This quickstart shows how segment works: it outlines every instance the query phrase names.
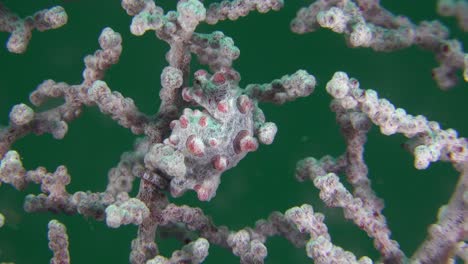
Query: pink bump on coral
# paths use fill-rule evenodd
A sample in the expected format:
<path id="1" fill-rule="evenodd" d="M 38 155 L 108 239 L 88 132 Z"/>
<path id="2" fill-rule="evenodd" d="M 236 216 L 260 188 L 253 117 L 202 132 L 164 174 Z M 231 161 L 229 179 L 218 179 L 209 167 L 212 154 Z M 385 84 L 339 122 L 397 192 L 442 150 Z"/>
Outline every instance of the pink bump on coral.
<path id="1" fill-rule="evenodd" d="M 185 101 L 189 102 L 193 100 L 193 98 L 191 94 L 188 89 L 189 88 L 184 88 L 182 91 L 182 97 Z"/>
<path id="2" fill-rule="evenodd" d="M 178 120 L 174 120 L 172 121 L 171 121 L 169 125 L 170 129 L 174 129 L 174 128 L 178 122 L 176 121 Z"/>
<path id="3" fill-rule="evenodd" d="M 194 135 L 192 135 L 188 137 L 186 144 L 188 150 L 193 154 L 197 156 L 203 156 L 204 152 L 205 152 L 205 148 L 202 140 L 196 136 Z"/>
<path id="4" fill-rule="evenodd" d="M 207 125 L 207 116 L 203 116 L 199 118 L 198 124 L 202 127 L 206 127 Z"/>
<path id="5" fill-rule="evenodd" d="M 228 164 L 227 158 L 219 155 L 218 155 L 214 157 L 213 161 L 213 165 L 216 170 L 220 171 L 224 171 L 226 168 Z"/>
<path id="6" fill-rule="evenodd" d="M 173 144 L 171 145 L 176 145 L 178 144 L 180 140 L 178 136 L 176 135 L 171 135 L 169 138 L 169 143 Z"/>
<path id="7" fill-rule="evenodd" d="M 179 119 L 180 127 L 183 128 L 187 128 L 188 124 L 189 121 L 185 115 L 182 115 Z"/>
<path id="8" fill-rule="evenodd" d="M 195 96 L 199 98 L 200 97 L 203 95 L 203 91 L 200 89 L 195 89 L 193 92 Z"/>
<path id="9" fill-rule="evenodd" d="M 235 151 L 238 154 L 242 152 L 247 152 L 254 151 L 258 148 L 258 144 L 256 139 L 251 136 L 250 135 L 249 131 L 245 130 L 241 130 L 237 135 L 233 142 Z"/>
<path id="10" fill-rule="evenodd" d="M 204 78 L 206 77 L 208 73 L 205 70 L 201 69 L 202 70 L 197 70 L 194 74 L 195 79 Z"/>
<path id="11" fill-rule="evenodd" d="M 213 83 L 217 85 L 220 85 L 225 83 L 226 79 L 223 73 L 219 72 L 218 72 L 214 74 L 212 78 Z"/>
<path id="12" fill-rule="evenodd" d="M 229 111 L 227 102 L 226 101 L 222 101 L 217 104 L 217 108 L 220 112 L 225 113 L 227 113 Z"/>
<path id="13" fill-rule="evenodd" d="M 211 197 L 211 193 L 214 191 L 210 189 L 201 185 L 195 185 L 194 189 L 197 193 L 197 196 L 200 201 L 208 201 Z"/>
<path id="14" fill-rule="evenodd" d="M 208 141 L 208 142 L 211 147 L 215 147 L 219 144 L 218 140 L 214 138 L 210 138 Z"/>
<path id="15" fill-rule="evenodd" d="M 237 106 L 240 112 L 244 114 L 251 110 L 252 108 L 252 103 L 250 99 L 246 95 L 242 95 L 238 97 L 237 102 Z"/>

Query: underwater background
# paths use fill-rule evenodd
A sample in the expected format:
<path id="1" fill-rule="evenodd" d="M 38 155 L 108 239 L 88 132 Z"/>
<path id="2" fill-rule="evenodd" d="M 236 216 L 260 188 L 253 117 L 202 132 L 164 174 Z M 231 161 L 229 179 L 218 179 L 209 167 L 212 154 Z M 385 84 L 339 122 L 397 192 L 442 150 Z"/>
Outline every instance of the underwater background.
<path id="1" fill-rule="evenodd" d="M 199 202 L 193 192 L 189 192 L 179 199 L 170 198 L 173 203 L 201 207 L 216 223 L 237 230 L 245 226 L 253 226 L 256 220 L 267 217 L 273 211 L 283 211 L 307 202 L 323 214 L 334 243 L 360 256 L 366 255 L 375 260 L 379 257 L 367 235 L 343 217 L 342 209 L 326 209 L 311 181 L 300 183 L 294 177 L 295 165 L 298 160 L 311 156 L 319 158 L 326 154 L 337 156 L 343 153 L 345 146 L 333 113 L 329 109 L 330 98 L 324 87 L 335 71 L 344 71 L 359 80 L 362 89 L 374 89 L 383 97 L 414 115 L 420 114 L 440 123 L 443 128 L 454 128 L 463 136 L 468 136 L 468 84 L 461 82 L 450 91 L 441 91 L 431 77 L 431 69 L 438 66 L 433 54 L 415 47 L 391 53 L 378 53 L 366 48 L 352 49 L 347 47 L 343 36 L 326 29 L 303 35 L 292 34 L 289 25 L 299 8 L 309 5 L 312 1 L 286 0 L 284 8 L 278 12 L 262 14 L 254 12 L 236 21 L 224 21 L 212 26 L 203 24 L 195 30 L 206 34 L 219 29 L 232 38 L 242 53 L 232 66 L 242 75 L 241 86 L 253 83 L 265 83 L 303 68 L 317 78 L 318 84 L 312 95 L 281 106 L 261 104 L 268 121 L 275 122 L 279 129 L 274 143 L 248 155 L 234 168 L 224 173 L 216 197 L 209 202 Z M 133 99 L 140 110 L 148 114 L 155 113 L 159 106 L 160 73 L 167 64 L 164 57 L 169 45 L 155 37 L 154 32 L 148 32 L 142 37 L 132 36 L 129 30 L 131 19 L 120 6 L 120 1 L 102 0 L 3 0 L 6 6 L 23 17 L 41 9 L 62 5 L 68 13 L 68 23 L 59 29 L 42 32 L 34 31 L 27 51 L 20 55 L 9 53 L 4 46 L 9 34 L 0 31 L 0 121 L 0 125 L 8 125 L 8 113 L 13 105 L 23 102 L 31 105 L 28 100 L 29 93 L 46 78 L 74 84 L 82 82 L 83 57 L 99 49 L 97 39 L 103 27 L 111 27 L 123 36 L 123 50 L 119 63 L 111 67 L 104 79 L 111 89 Z M 439 162 L 420 172 L 413 167 L 413 157 L 400 146 L 406 141 L 403 135 L 383 136 L 375 126 L 368 136 L 365 155 L 373 188 L 385 202 L 384 214 L 392 231 L 392 238 L 398 241 L 403 251 L 410 256 L 426 236 L 428 226 L 436 221 L 437 209 L 448 201 L 459 176 L 450 164 Z M 48 263 L 52 255 L 47 246 L 47 224 L 50 219 L 57 219 L 66 225 L 70 243 L 70 255 L 73 263 L 128 263 L 131 241 L 136 235 L 137 226 L 125 226 L 118 229 L 108 228 L 105 223 L 82 217 L 48 213 L 25 213 L 22 206 L 26 194 L 40 192 L 38 186 L 31 185 L 22 193 L 4 184 L 0 186 L 0 212 L 6 216 L 5 226 L 0 229 L 0 262 L 29 263 Z M 12 146 L 19 153 L 27 170 L 42 166 L 53 172 L 58 165 L 66 165 L 72 178 L 67 191 L 103 191 L 107 183 L 107 171 L 117 164 L 122 153 L 132 149 L 135 136 L 103 114 L 95 107 L 85 109 L 81 117 L 69 124 L 69 131 L 63 140 L 54 140 L 51 135 L 38 136 L 30 134 Z M 395 14 L 406 15 L 414 22 L 438 19 L 451 29 L 452 36 L 468 47 L 468 35 L 459 29 L 454 18 L 443 18 L 436 14 L 436 0 L 391 1 L 382 0 L 381 4 Z M 304 249 L 297 249 L 283 238 L 273 237 L 267 241 L 268 255 L 266 263 L 310 263 Z M 205 263 L 238 263 L 239 259 L 228 250 L 210 244 L 210 253 Z M 162 255 L 168 257 L 183 245 L 176 240 L 159 238 L 157 242 Z M 176 0 L 155 1 L 167 11 L 175 9 Z M 193 56 L 192 71 L 203 68 Z M 137 178 L 131 195 L 136 195 L 139 183 Z"/>

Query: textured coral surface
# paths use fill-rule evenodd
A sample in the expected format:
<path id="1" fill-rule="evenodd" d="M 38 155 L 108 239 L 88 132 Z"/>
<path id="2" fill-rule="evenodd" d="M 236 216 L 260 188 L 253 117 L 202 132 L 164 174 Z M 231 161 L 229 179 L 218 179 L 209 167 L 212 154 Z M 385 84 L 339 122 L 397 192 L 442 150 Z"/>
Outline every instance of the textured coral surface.
<path id="1" fill-rule="evenodd" d="M 342 210 L 327 208 L 319 197 L 319 192 L 310 181 L 299 183 L 295 178 L 297 161 L 311 156 L 319 158 L 327 154 L 337 157 L 347 148 L 329 105 L 332 99 L 325 87 L 336 71 L 343 71 L 358 79 L 362 89 L 375 89 L 379 96 L 415 115 L 422 114 L 430 120 L 437 120 L 444 129 L 455 128 L 460 136 L 468 135 L 465 106 L 468 101 L 467 83 L 460 82 L 448 91 L 440 91 L 430 72 L 438 65 L 432 53 L 415 47 L 389 53 L 378 53 L 367 48 L 350 49 L 341 35 L 326 29 L 303 35 L 294 34 L 288 26 L 299 9 L 308 5 L 310 1 L 287 1 L 281 11 L 262 14 L 255 12 L 234 22 L 224 21 L 213 26 L 204 24 L 197 27 L 196 32 L 207 34 L 218 31 L 231 38 L 239 50 L 229 50 L 232 57 L 240 56 L 232 65 L 242 78 L 222 72 L 224 61 L 216 61 L 211 69 L 193 58 L 189 84 L 180 94 L 190 108 L 177 115 L 166 140 L 154 147 L 154 151 L 180 152 L 189 158 L 180 167 L 166 166 L 160 159 L 153 169 L 173 175 L 183 174 L 189 181 L 171 182 L 169 193 L 180 198 L 168 198 L 175 204 L 199 207 L 217 223 L 235 230 L 254 225 L 258 219 L 267 218 L 272 211 L 284 212 L 289 208 L 307 203 L 323 214 L 333 242 L 360 257 L 365 255 L 377 260 L 380 255 L 374 248 L 372 239 L 345 218 Z M 149 115 L 155 113 L 161 104 L 160 91 L 163 86 L 179 85 L 177 77 L 165 79 L 163 73 L 168 64 L 164 57 L 170 46 L 155 37 L 153 30 L 138 38 L 130 33 L 131 19 L 117 1 L 68 0 L 64 1 L 39 1 L 15 0 L 3 3 L 22 17 L 33 14 L 39 10 L 59 4 L 67 11 L 68 21 L 65 26 L 45 32 L 33 31 L 27 50 L 22 55 L 12 54 L 5 48 L 0 49 L 0 125 L 7 125 L 13 104 L 28 103 L 29 93 L 46 79 L 75 84 L 82 82 L 83 58 L 100 48 L 98 38 L 104 28 L 110 27 L 122 37 L 122 53 L 118 63 L 110 68 L 101 82 L 95 84 L 97 106 L 85 107 L 79 118 L 68 124 L 68 132 L 62 140 L 55 140 L 63 131 L 59 125 L 54 135 L 29 135 L 15 143 L 12 148 L 20 153 L 24 167 L 31 170 L 41 166 L 67 180 L 67 172 L 72 176 L 67 192 L 106 190 L 109 170 L 121 160 L 121 154 L 132 149 L 135 137 L 130 131 L 141 131 L 140 123 L 145 121 L 146 116 L 133 116 L 115 122 L 99 102 L 98 92 L 106 93 L 106 85 L 121 94 L 112 94 L 131 110 L 133 105 L 124 99 L 130 97 L 141 112 Z M 92 218 L 40 212 L 24 213 L 23 203 L 27 194 L 42 193 L 37 184 L 20 193 L 7 183 L 0 186 L 0 212 L 6 219 L 0 218 L 0 262 L 29 263 L 47 263 L 53 255 L 47 250 L 48 220 L 57 219 L 65 225 L 70 242 L 70 258 L 75 263 L 128 263 L 131 242 L 138 228 L 132 225 L 116 229 L 108 228 L 126 221 L 119 208 L 125 208 L 144 218 L 149 214 L 127 197 L 118 197 L 107 212 L 115 222 L 96 221 Z M 395 239 L 409 257 L 426 237 L 428 226 L 436 221 L 438 208 L 449 201 L 459 175 L 448 163 L 434 163 L 426 170 L 415 170 L 413 156 L 402 144 L 406 141 L 402 135 L 384 136 L 376 126 L 369 132 L 365 155 L 373 190 L 385 201 L 384 215 Z M 312 95 L 280 106 L 259 102 L 265 116 L 263 136 L 253 120 L 255 103 L 248 92 L 240 93 L 237 87 L 245 88 L 250 84 L 268 83 L 287 74 L 291 76 L 301 68 L 315 76 L 317 84 Z M 382 0 L 382 5 L 394 13 L 408 16 L 414 23 L 426 19 L 439 19 L 450 29 L 452 35 L 468 46 L 467 34 L 460 30 L 454 17 L 440 17 L 436 12 L 436 1 L 421 1 L 417 4 Z M 283 238 L 275 237 L 267 241 L 268 254 L 265 263 L 310 263 L 304 248 L 296 248 Z M 240 259 L 229 250 L 211 244 L 206 263 L 238 263 Z M 157 238 L 160 253 L 167 257 L 185 245 L 175 239 L 165 239 L 163 230 Z M 209 145 L 222 137 L 230 138 L 221 142 L 233 142 L 229 153 L 212 150 Z M 132 183 L 121 181 L 119 186 L 129 192 L 131 198 L 137 195 L 140 178 Z M 199 249 L 202 256 L 207 242 L 203 239 L 194 239 L 187 252 Z M 19 124 L 30 119 L 28 109 L 20 106 L 16 110 Z M 62 104 L 61 99 L 53 99 L 34 110 L 43 110 Z M 176 10 L 175 0 L 156 1 L 166 10 Z M 241 231 L 231 236 L 227 243 L 246 238 L 246 232 Z M 221 94 L 210 94 L 209 85 L 224 86 Z M 289 212 L 310 216 L 307 207 L 301 207 Z M 0 31 L 0 43 L 7 43 L 9 34 Z M 277 126 L 277 132 L 271 145 L 258 144 L 268 142 Z M 60 224 L 51 221 L 52 230 L 61 230 Z M 228 119 L 222 117 L 228 111 L 237 111 Z M 223 93 L 232 93 L 223 106 Z M 255 149 L 236 164 L 245 152 Z M 67 171 L 60 169 L 63 164 L 67 166 Z M 148 180 L 158 181 L 146 174 Z M 96 63 L 88 59 L 87 65 Z"/>

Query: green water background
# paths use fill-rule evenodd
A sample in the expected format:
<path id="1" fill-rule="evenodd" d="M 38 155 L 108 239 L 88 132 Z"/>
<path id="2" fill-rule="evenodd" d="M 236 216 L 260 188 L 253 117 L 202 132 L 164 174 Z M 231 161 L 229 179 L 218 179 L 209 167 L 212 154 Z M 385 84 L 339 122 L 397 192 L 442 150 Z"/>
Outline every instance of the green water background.
<path id="1" fill-rule="evenodd" d="M 380 95 L 412 114 L 423 114 L 431 120 L 439 121 L 444 128 L 454 127 L 462 135 L 468 135 L 467 113 L 468 85 L 464 82 L 448 92 L 440 91 L 431 77 L 431 69 L 437 65 L 433 54 L 414 47 L 393 53 L 376 53 L 368 49 L 347 49 L 343 36 L 324 29 L 305 35 L 296 35 L 289 30 L 289 23 L 299 8 L 308 5 L 311 1 L 287 0 L 282 11 L 263 14 L 253 13 L 235 22 L 225 21 L 213 26 L 201 25 L 196 32 L 208 33 L 218 29 L 233 38 L 242 53 L 234 65 L 242 77 L 241 86 L 251 83 L 264 83 L 304 68 L 318 79 L 316 91 L 310 96 L 282 106 L 262 105 L 268 121 L 275 122 L 280 129 L 273 145 L 262 147 L 256 152 L 250 154 L 236 167 L 224 174 L 216 197 L 209 203 L 199 203 L 191 192 L 172 202 L 201 207 L 218 224 L 223 224 L 235 229 L 253 225 L 257 219 L 264 218 L 276 210 L 283 212 L 293 206 L 309 203 L 318 211 L 324 212 L 333 242 L 358 256 L 367 255 L 375 259 L 378 255 L 367 235 L 344 218 L 341 210 L 325 208 L 311 182 L 299 183 L 294 178 L 295 163 L 307 156 L 340 155 L 345 147 L 333 114 L 329 109 L 330 97 L 325 91 L 325 85 L 335 71 L 344 71 L 359 80 L 362 88 L 377 90 Z M 137 106 L 145 113 L 154 113 L 159 107 L 160 72 L 168 64 L 163 57 L 169 46 L 155 37 L 153 32 L 148 32 L 142 37 L 135 37 L 128 32 L 131 19 L 120 6 L 120 1 L 100 0 L 39 0 L 6 0 L 5 5 L 23 16 L 60 3 L 67 11 L 70 21 L 62 28 L 45 32 L 34 32 L 27 52 L 21 55 L 9 54 L 3 46 L 0 50 L 0 125 L 6 125 L 11 106 L 27 101 L 29 93 L 46 78 L 73 84 L 82 82 L 83 56 L 98 50 L 97 38 L 104 27 L 110 26 L 123 36 L 123 52 L 119 63 L 111 68 L 104 79 L 112 89 L 134 99 Z M 409 256 L 426 235 L 427 226 L 435 221 L 438 208 L 449 200 L 458 175 L 447 163 L 432 164 L 428 170 L 420 171 L 413 168 L 413 157 L 399 146 L 405 141 L 403 135 L 384 136 L 374 127 L 370 132 L 365 155 L 373 188 L 386 204 L 384 212 L 394 237 Z M 72 263 L 128 263 L 130 244 L 136 233 L 135 225 L 112 230 L 103 223 L 81 217 L 41 213 L 25 214 L 22 207 L 25 194 L 41 192 L 36 185 L 20 193 L 7 184 L 0 188 L 0 212 L 6 216 L 6 225 L 0 229 L 0 260 L 20 264 L 49 262 L 51 254 L 47 246 L 47 222 L 54 217 L 67 225 Z M 130 150 L 135 137 L 93 107 L 86 109 L 81 117 L 69 125 L 69 132 L 63 140 L 55 140 L 49 135 L 29 135 L 12 146 L 22 155 L 24 166 L 29 169 L 44 166 L 52 172 L 58 165 L 66 165 L 73 179 L 67 190 L 72 193 L 80 190 L 101 191 L 106 187 L 108 169 L 116 165 L 122 152 Z M 383 0 L 382 4 L 394 13 L 407 15 L 414 21 L 439 19 L 451 29 L 453 35 L 467 45 L 467 34 L 459 31 L 454 18 L 441 18 L 435 13 L 435 0 L 394 1 Z M 269 253 L 266 263 L 310 263 L 303 249 L 296 249 L 283 238 L 275 237 L 267 241 Z M 226 250 L 212 245 L 206 263 L 238 263 L 238 258 Z M 168 256 L 181 245 L 176 240 L 158 240 L 162 255 Z M 175 0 L 156 1 L 167 10 L 175 8 Z M 9 34 L 0 33 L 0 43 L 6 43 Z M 139 188 L 137 180 L 133 193 Z"/>

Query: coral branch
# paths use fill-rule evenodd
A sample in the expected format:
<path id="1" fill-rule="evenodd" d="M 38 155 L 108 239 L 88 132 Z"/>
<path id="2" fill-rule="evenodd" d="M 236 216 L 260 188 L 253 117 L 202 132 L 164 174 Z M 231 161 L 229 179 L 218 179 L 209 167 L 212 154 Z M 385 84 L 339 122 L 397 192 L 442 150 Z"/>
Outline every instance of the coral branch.
<path id="1" fill-rule="evenodd" d="M 348 44 L 352 47 L 369 47 L 376 51 L 392 51 L 406 48 L 415 45 L 434 53 L 440 66 L 433 69 L 433 76 L 441 89 L 447 89 L 453 87 L 457 82 L 456 72 L 460 69 L 467 69 L 463 62 L 465 54 L 462 48 L 462 44 L 457 40 L 448 40 L 449 33 L 447 28 L 437 21 L 424 21 L 417 25 L 412 23 L 408 17 L 394 15 L 379 5 L 379 1 L 371 0 L 357 0 L 353 1 L 343 0 L 318 0 L 309 6 L 298 11 L 296 18 L 291 23 L 291 29 L 295 32 L 301 34 L 314 31 L 320 27 L 329 28 L 335 32 L 344 34 Z"/>
<path id="2" fill-rule="evenodd" d="M 48 233 L 49 244 L 49 248 L 53 251 L 54 255 L 50 263 L 53 264 L 66 264 L 70 263 L 70 258 L 68 250 L 69 243 L 68 242 L 68 236 L 66 232 L 66 227 L 62 224 L 56 220 L 51 220 L 48 225 L 49 230 Z"/>
<path id="3" fill-rule="evenodd" d="M 3 3 L 0 3 L 0 31 L 12 33 L 7 43 L 7 48 L 10 52 L 17 53 L 24 53 L 26 50 L 32 35 L 32 30 L 36 29 L 40 31 L 44 31 L 58 28 L 66 24 L 68 19 L 67 13 L 65 11 L 62 6 L 56 6 L 49 9 L 45 9 L 37 12 L 33 15 L 25 18 L 21 18 L 8 9 Z"/>
<path id="4" fill-rule="evenodd" d="M 283 0 L 235 0 L 231 1 L 225 0 L 219 3 L 212 3 L 209 7 L 207 11 L 206 22 L 209 24 L 215 24 L 219 21 L 225 20 L 227 19 L 232 20 L 236 20 L 240 17 L 247 16 L 251 11 L 256 10 L 261 13 L 269 12 L 267 11 L 272 10 L 278 11 L 284 4 Z"/>
<path id="5" fill-rule="evenodd" d="M 460 165 L 461 174 L 454 192 L 447 205 L 445 205 L 439 209 L 438 221 L 429 228 L 429 235 L 412 257 L 412 262 L 421 264 L 430 263 L 448 263 L 450 259 L 456 250 L 457 244 L 466 239 L 467 230 L 466 221 L 468 214 L 466 194 L 468 187 L 468 161 Z"/>

